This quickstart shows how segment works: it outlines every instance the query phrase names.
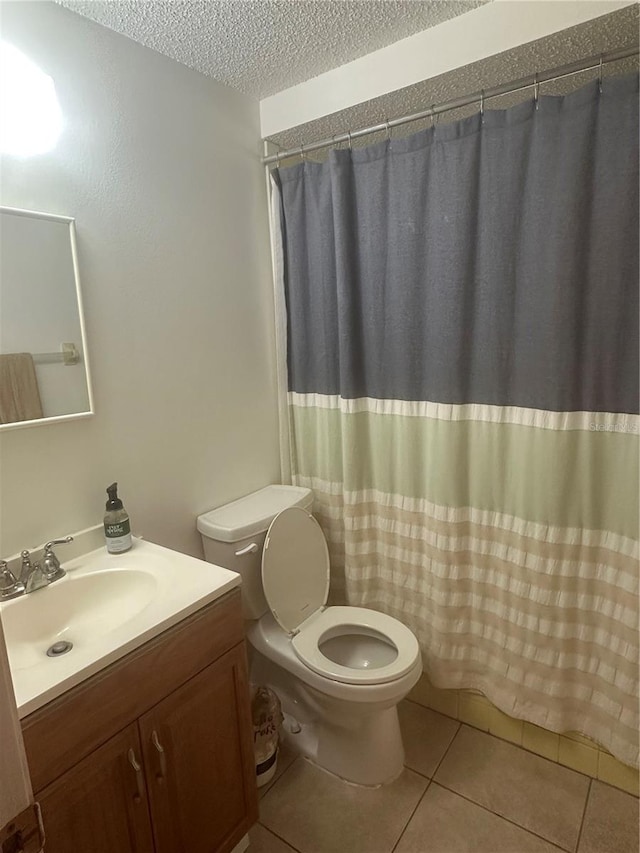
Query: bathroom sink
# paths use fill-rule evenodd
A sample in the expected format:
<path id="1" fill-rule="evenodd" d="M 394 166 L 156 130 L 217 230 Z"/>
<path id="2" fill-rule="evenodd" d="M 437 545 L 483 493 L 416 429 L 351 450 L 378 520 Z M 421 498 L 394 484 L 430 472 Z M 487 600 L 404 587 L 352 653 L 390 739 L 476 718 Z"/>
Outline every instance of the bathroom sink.
<path id="1" fill-rule="evenodd" d="M 95 642 L 136 616 L 153 600 L 158 590 L 158 582 L 151 572 L 120 568 L 104 570 L 77 576 L 71 574 L 43 589 L 25 596 L 17 607 L 7 608 L 3 615 L 5 637 L 11 651 L 12 668 L 21 669 L 42 663 L 42 656 L 54 643 L 66 640 L 76 645 Z"/>
<path id="2" fill-rule="evenodd" d="M 64 563 L 65 577 L 43 588 L 0 605 L 0 610 L 19 713 L 23 717 L 240 584 L 240 576 L 228 570 L 142 540 L 134 538 L 132 550 L 120 555 L 110 555 L 103 547 Z"/>

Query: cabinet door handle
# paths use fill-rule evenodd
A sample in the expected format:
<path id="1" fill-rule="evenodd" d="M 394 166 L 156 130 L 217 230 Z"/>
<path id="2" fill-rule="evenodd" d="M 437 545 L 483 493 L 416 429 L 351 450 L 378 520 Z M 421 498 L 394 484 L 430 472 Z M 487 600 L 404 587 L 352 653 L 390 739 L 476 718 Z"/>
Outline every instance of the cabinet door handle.
<path id="1" fill-rule="evenodd" d="M 142 799 L 144 788 L 144 779 L 141 764 L 137 761 L 134 750 L 131 747 L 128 751 L 128 760 L 136 774 L 136 792 L 134 796 L 134 802 L 139 803 Z"/>
<path id="2" fill-rule="evenodd" d="M 159 755 L 160 765 L 160 772 L 156 774 L 156 778 L 160 781 L 166 776 L 166 754 L 164 749 L 159 740 L 156 730 L 153 729 L 151 739 L 153 744 Z"/>

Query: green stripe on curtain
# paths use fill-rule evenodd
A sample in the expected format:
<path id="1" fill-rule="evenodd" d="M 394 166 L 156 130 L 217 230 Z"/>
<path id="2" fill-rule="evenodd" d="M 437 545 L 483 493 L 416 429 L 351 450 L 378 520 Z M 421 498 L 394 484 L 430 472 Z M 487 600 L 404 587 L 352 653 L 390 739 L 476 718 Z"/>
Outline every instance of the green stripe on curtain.
<path id="1" fill-rule="evenodd" d="M 516 425 L 468 421 L 457 422 L 370 413 L 345 414 L 336 409 L 290 406 L 296 474 L 345 484 L 343 488 L 371 489 L 418 498 L 453 507 L 467 506 L 514 516 L 537 523 L 609 531 L 630 538 L 638 538 L 639 503 L 636 477 L 639 463 L 638 436 L 634 434 L 578 431 L 556 431 Z"/>

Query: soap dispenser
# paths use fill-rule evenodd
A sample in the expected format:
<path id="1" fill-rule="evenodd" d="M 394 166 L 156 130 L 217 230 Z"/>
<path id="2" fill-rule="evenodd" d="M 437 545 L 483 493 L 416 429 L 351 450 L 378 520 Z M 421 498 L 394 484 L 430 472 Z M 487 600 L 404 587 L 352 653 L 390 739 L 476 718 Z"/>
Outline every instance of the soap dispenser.
<path id="1" fill-rule="evenodd" d="M 106 503 L 106 512 L 104 518 L 104 526 L 107 552 L 115 554 L 123 553 L 132 547 L 129 516 L 117 494 L 117 483 L 113 483 L 106 489 L 109 499 Z"/>

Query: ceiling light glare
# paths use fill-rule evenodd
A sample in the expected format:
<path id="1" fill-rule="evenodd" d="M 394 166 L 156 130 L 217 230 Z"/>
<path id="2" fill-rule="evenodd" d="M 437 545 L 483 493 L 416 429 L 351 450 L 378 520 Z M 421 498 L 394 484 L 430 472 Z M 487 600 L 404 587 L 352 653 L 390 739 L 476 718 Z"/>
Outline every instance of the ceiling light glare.
<path id="1" fill-rule="evenodd" d="M 0 40 L 0 152 L 19 157 L 28 157 L 45 153 L 54 147 L 62 131 L 62 115 L 52 78 L 46 74 L 24 54 L 12 45 Z"/>

